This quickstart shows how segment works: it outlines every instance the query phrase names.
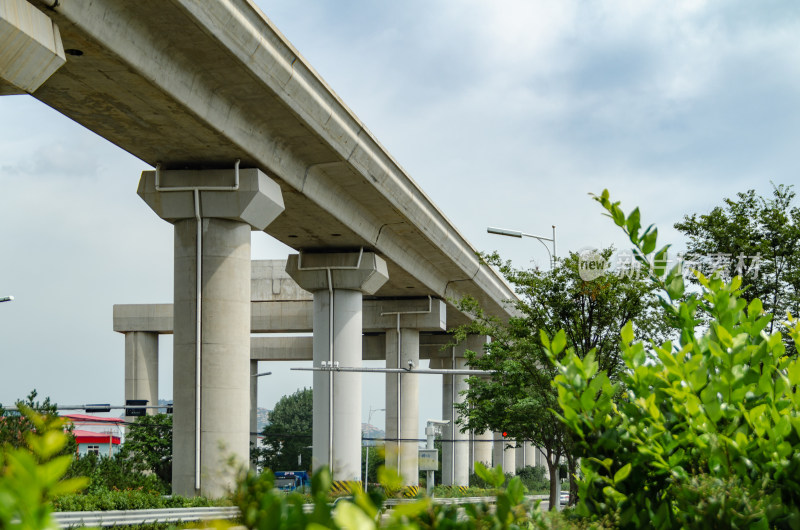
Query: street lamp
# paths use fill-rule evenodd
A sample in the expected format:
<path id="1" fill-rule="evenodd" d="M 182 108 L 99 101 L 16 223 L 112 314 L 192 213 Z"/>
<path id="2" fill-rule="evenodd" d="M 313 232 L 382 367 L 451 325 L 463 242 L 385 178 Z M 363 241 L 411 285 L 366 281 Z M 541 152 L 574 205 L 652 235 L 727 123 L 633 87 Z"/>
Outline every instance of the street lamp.
<path id="1" fill-rule="evenodd" d="M 367 490 L 368 478 L 368 470 L 369 450 L 369 446 L 365 446 L 366 448 L 365 464 L 364 481 L 364 492 L 368 491 Z M 374 409 L 373 410 L 370 406 L 370 410 L 368 414 L 368 420 L 367 424 L 371 427 L 371 417 L 373 412 L 377 412 L 384 411 L 385 413 L 386 408 Z M 363 433 L 362 436 L 363 439 Z"/>
<path id="2" fill-rule="evenodd" d="M 533 238 L 539 241 L 546 249 L 550 258 L 551 268 L 555 268 L 556 250 L 556 226 L 552 225 L 552 238 L 548 238 L 531 234 L 525 233 L 521 231 L 510 230 L 492 227 L 487 227 L 487 232 L 491 234 L 520 238 L 527 237 Z M 549 247 L 545 243 L 545 241 L 552 242 L 552 254 Z"/>
<path id="3" fill-rule="evenodd" d="M 14 296 L 3 296 L 5 297 L 0 297 L 0 302 L 9 302 L 14 300 Z"/>

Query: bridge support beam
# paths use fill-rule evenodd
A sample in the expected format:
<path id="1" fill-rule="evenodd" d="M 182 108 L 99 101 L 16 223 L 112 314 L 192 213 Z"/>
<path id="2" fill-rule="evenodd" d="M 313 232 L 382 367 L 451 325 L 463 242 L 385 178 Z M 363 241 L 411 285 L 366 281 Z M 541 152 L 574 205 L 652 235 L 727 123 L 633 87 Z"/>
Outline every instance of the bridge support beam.
<path id="1" fill-rule="evenodd" d="M 0 5 L 0 95 L 33 93 L 57 70 L 67 62 L 58 27 L 47 16 L 25 0 L 3 0 Z"/>
<path id="2" fill-rule="evenodd" d="M 173 449 L 173 493 L 189 496 L 221 497 L 234 486 L 235 472 L 227 463 L 231 457 L 242 466 L 249 458 L 251 264 L 250 259 L 250 227 L 262 230 L 284 210 L 279 186 L 256 169 L 232 170 L 142 172 L 138 193 L 160 217 L 174 224 L 174 244 Z"/>
<path id="3" fill-rule="evenodd" d="M 313 363 L 315 367 L 337 363 L 344 367 L 360 367 L 362 363 L 362 298 L 364 293 L 371 295 L 389 279 L 385 260 L 373 253 L 364 251 L 343 253 L 303 253 L 288 256 L 286 271 L 303 289 L 313 293 L 314 303 L 313 328 Z M 361 477 L 361 374 L 356 372 L 333 372 L 315 371 L 313 377 L 313 432 L 312 469 L 322 465 L 330 467 L 334 480 L 358 481 Z"/>
<path id="4" fill-rule="evenodd" d="M 158 333 L 134 331 L 125 333 L 125 400 L 140 399 L 147 400 L 149 406 L 158 405 Z M 149 415 L 156 414 L 157 409 L 146 409 Z M 126 421 L 135 421 L 134 417 L 126 416 Z"/>

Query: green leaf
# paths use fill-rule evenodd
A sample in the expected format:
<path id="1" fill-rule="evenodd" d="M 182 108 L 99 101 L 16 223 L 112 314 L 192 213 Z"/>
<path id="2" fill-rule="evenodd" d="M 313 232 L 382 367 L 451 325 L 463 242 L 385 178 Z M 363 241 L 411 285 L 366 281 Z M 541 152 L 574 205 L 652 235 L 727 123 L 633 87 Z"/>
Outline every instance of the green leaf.
<path id="1" fill-rule="evenodd" d="M 632 464 L 629 462 L 620 468 L 615 474 L 613 480 L 615 484 L 621 482 L 627 478 L 630 473 L 632 469 Z"/>
<path id="2" fill-rule="evenodd" d="M 621 338 L 624 344 L 630 344 L 634 339 L 634 334 L 632 321 L 628 320 L 623 327 L 620 333 Z"/>
<path id="3" fill-rule="evenodd" d="M 53 497 L 74 493 L 82 490 L 90 484 L 90 479 L 87 477 L 75 477 L 73 478 L 63 480 L 54 485 L 50 490 L 50 495 Z"/>
<path id="4" fill-rule="evenodd" d="M 392 509 L 392 517 L 398 519 L 404 517 L 414 518 L 420 515 L 429 509 L 434 504 L 431 498 L 426 497 L 412 503 L 395 505 Z"/>
<path id="5" fill-rule="evenodd" d="M 551 350 L 554 355 L 558 355 L 565 349 L 567 341 L 565 331 L 562 329 L 560 329 L 553 338 L 551 345 Z"/>
<path id="6" fill-rule="evenodd" d="M 545 330 L 541 329 L 539 331 L 541 343 L 546 349 L 551 350 L 551 345 L 550 340 Z"/>
<path id="7" fill-rule="evenodd" d="M 518 476 L 514 476 L 510 481 L 507 487 L 506 492 L 512 504 L 519 504 L 523 501 L 524 497 L 524 488 L 521 480 Z"/>
<path id="8" fill-rule="evenodd" d="M 685 285 L 683 277 L 679 275 L 670 280 L 669 284 L 667 286 L 667 293 L 671 300 L 677 300 L 682 297 L 685 291 Z"/>
<path id="9" fill-rule="evenodd" d="M 625 223 L 625 218 L 624 214 L 620 208 L 619 209 L 618 203 L 615 203 L 610 206 L 610 211 L 613 221 L 619 226 L 623 226 Z"/>
<path id="10" fill-rule="evenodd" d="M 628 231 L 632 240 L 636 239 L 638 235 L 638 232 L 641 226 L 640 223 L 640 212 L 638 206 L 630 213 L 627 219 L 625 224 Z"/>
<path id="11" fill-rule="evenodd" d="M 656 227 L 653 230 L 648 232 L 643 235 L 642 251 L 645 255 L 652 253 L 655 249 L 657 241 L 657 235 L 658 231 Z"/>
<path id="12" fill-rule="evenodd" d="M 338 503 L 333 515 L 335 522 L 341 527 L 350 530 L 372 530 L 376 528 L 376 524 L 374 520 L 370 519 L 363 511 L 353 504 L 347 501 L 343 501 Z"/>

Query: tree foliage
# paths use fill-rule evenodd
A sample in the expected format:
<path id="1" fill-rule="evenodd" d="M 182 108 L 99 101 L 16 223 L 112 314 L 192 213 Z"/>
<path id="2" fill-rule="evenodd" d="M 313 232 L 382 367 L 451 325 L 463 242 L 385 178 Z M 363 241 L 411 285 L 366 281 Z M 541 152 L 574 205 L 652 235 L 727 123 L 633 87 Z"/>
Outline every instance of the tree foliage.
<path id="1" fill-rule="evenodd" d="M 24 404 L 19 403 L 20 413 L 30 427 L 24 431 L 21 442 L 15 438 L 3 443 L 0 452 L 0 528 L 40 529 L 56 527 L 50 514 L 52 509 L 49 503 L 56 496 L 77 491 L 86 485 L 87 480 L 83 478 L 61 479 L 74 456 L 65 453 L 72 437 L 64 432 L 64 421 L 53 415 L 40 415 Z M 35 391 L 29 398 L 35 398 Z"/>
<path id="2" fill-rule="evenodd" d="M 126 440 L 119 458 L 130 461 L 137 472 L 153 472 L 159 479 L 168 490 L 171 483 L 172 467 L 172 416 L 167 414 L 157 414 L 138 417 L 136 421 L 130 425 Z"/>
<path id="3" fill-rule="evenodd" d="M 258 451 L 259 463 L 264 467 L 273 470 L 287 471 L 292 470 L 310 470 L 313 414 L 312 388 L 305 388 L 290 395 L 284 396 L 278 401 L 270 415 L 270 422 L 262 432 L 264 439 L 262 449 Z M 298 456 L 300 456 L 302 464 L 298 467 Z"/>
<path id="4" fill-rule="evenodd" d="M 6 409 L 0 406 L 0 446 L 17 448 L 26 446 L 26 437 L 35 427 L 34 417 L 41 417 L 45 423 L 50 424 L 59 417 L 57 406 L 48 396 L 42 401 L 37 400 L 38 393 L 34 388 L 24 400 L 15 401 L 16 411 Z M 73 436 L 68 436 L 60 454 L 71 454 L 75 453 L 77 446 Z M 36 416 L 31 415 L 20 412 L 24 407 L 36 413 Z M 65 425 L 67 431 L 71 430 L 70 425 Z"/>
<path id="5" fill-rule="evenodd" d="M 542 341 L 559 373 L 555 380 L 562 420 L 572 433 L 585 477 L 579 482 L 578 514 L 593 520 L 617 513 L 619 527 L 800 528 L 800 378 L 800 359 L 787 355 L 780 331 L 769 332 L 772 315 L 766 312 L 759 298 L 746 299 L 741 276 L 726 282 L 719 276 L 696 275 L 702 291 L 686 293 L 683 275 L 678 265 L 667 272 L 665 264 L 652 266 L 652 282 L 663 292 L 663 308 L 677 328 L 679 340 L 662 342 L 638 340 L 630 323 L 620 331 L 625 369 L 617 373 L 617 382 L 601 369 L 593 351 L 582 358 L 564 343 L 542 334 Z M 605 190 L 597 199 L 634 243 L 636 257 L 644 264 L 659 262 L 653 257 L 667 255 L 668 245 L 655 253 L 655 238 L 645 246 L 651 227 L 640 236 L 638 214 L 626 216 Z M 790 318 L 787 328 L 795 346 L 800 340 L 800 323 Z M 710 317 L 707 327 L 699 327 L 701 310 Z M 624 400 L 614 400 L 622 391 Z"/>
<path id="6" fill-rule="evenodd" d="M 773 186 L 772 197 L 758 196 L 753 189 L 738 194 L 736 199 L 724 198 L 724 205 L 715 207 L 709 213 L 688 215 L 674 227 L 690 238 L 686 254 L 697 259 L 695 264 L 707 267 L 702 272 L 709 276 L 719 267 L 723 279 L 729 280 L 732 275 L 741 275 L 743 283 L 741 298 L 749 302 L 756 298 L 761 300 L 766 312 L 776 316 L 767 329 L 771 332 L 784 320 L 788 310 L 797 315 L 800 310 L 800 208 L 791 205 L 796 194 L 791 186 Z M 793 349 L 791 341 L 787 340 L 786 346 Z M 699 281 L 691 277 L 694 284 Z"/>
<path id="7" fill-rule="evenodd" d="M 540 330 L 553 335 L 582 358 L 592 350 L 604 369 L 614 378 L 621 368 L 619 331 L 627 321 L 634 321 L 636 333 L 641 337 L 663 336 L 667 328 L 657 312 L 658 303 L 651 285 L 632 274 L 603 274 L 589 281 L 580 278 L 580 255 L 572 253 L 551 270 L 519 270 L 500 260 L 496 254 L 484 258 L 497 267 L 512 285 L 520 298 L 513 303 L 518 314 L 505 323 L 484 313 L 476 302 L 468 299 L 461 302 L 461 309 L 475 315 L 474 321 L 456 330 L 456 338 L 460 339 L 470 333 L 489 335 L 492 339 L 483 352 L 467 352 L 468 363 L 473 369 L 495 371 L 490 377 L 470 377 L 465 402 L 455 405 L 463 420 L 462 430 L 507 432 L 509 439 L 530 442 L 544 450 L 551 477 L 557 476 L 557 464 L 562 456 L 569 458 L 573 472 L 576 464 L 571 458 L 571 436 L 565 426 L 556 420 L 553 411 L 558 409 L 557 394 L 551 383 L 556 374 L 556 368 L 549 362 L 539 337 Z M 551 507 L 557 502 L 560 487 L 554 478 L 551 485 Z M 608 260 L 613 249 L 605 249 L 601 254 Z"/>

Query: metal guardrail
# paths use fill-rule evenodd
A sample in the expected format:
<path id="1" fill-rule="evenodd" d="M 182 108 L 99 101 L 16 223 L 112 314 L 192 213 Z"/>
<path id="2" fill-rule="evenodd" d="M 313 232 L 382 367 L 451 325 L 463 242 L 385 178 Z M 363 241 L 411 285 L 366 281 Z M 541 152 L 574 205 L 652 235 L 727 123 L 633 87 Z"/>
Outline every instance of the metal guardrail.
<path id="1" fill-rule="evenodd" d="M 231 519 L 239 516 L 239 509 L 235 507 L 196 507 L 194 508 L 179 508 L 135 510 L 94 511 L 72 512 L 53 512 L 53 517 L 60 528 L 99 527 L 121 525 L 132 525 L 152 523 L 190 521 L 203 521 L 208 520 Z"/>
<path id="2" fill-rule="evenodd" d="M 53 512 L 53 517 L 60 528 L 100 527 L 154 523 L 232 519 L 238 517 L 240 513 L 238 507 L 197 507 L 193 508 L 179 508 L 136 510 L 95 511 L 69 512 Z M 462 497 L 458 498 L 434 498 L 434 503 L 456 505 L 486 503 L 491 504 L 495 502 L 496 497 Z M 399 505 L 413 503 L 418 499 L 387 499 L 384 505 L 388 508 Z M 304 504 L 304 511 L 309 514 L 314 508 L 314 504 Z M 525 497 L 531 499 L 546 499 L 548 495 L 535 495 Z"/>

